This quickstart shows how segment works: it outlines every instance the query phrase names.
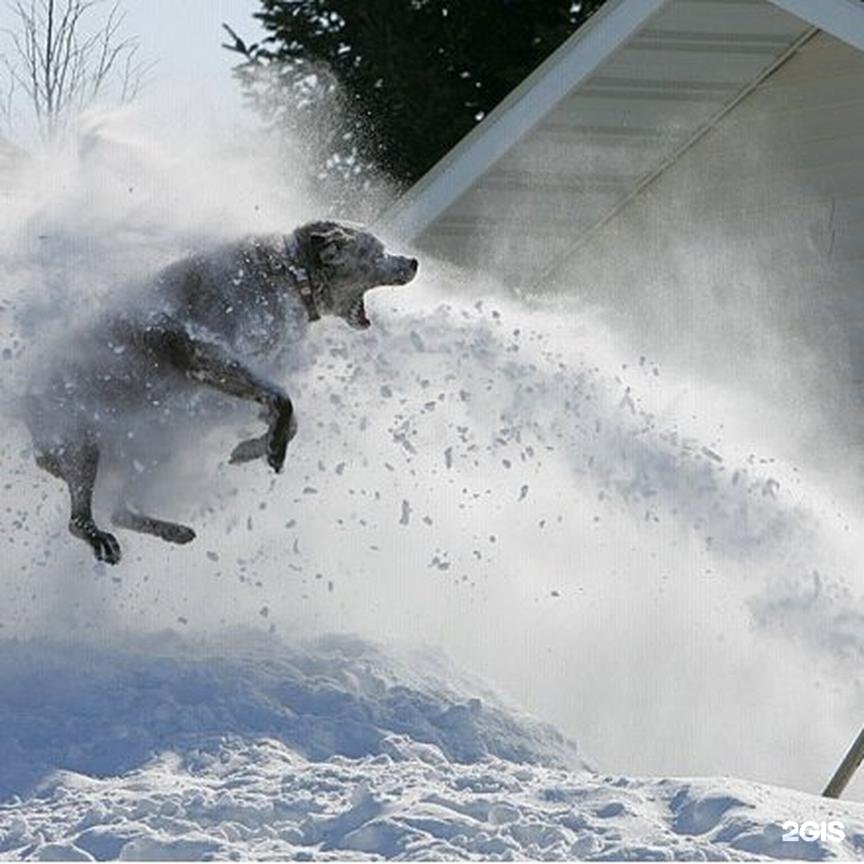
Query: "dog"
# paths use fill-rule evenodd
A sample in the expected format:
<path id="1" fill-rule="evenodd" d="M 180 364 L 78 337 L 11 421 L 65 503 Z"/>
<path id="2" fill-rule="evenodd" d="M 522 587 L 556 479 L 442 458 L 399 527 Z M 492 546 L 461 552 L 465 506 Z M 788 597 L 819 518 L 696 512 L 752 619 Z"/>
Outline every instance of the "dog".
<path id="1" fill-rule="evenodd" d="M 309 324 L 327 315 L 340 317 L 353 329 L 369 328 L 364 299 L 370 288 L 407 285 L 418 273 L 418 259 L 389 253 L 373 234 L 352 225 L 330 221 L 308 223 L 288 235 L 254 236 L 195 254 L 167 267 L 126 306 L 109 312 L 89 327 L 64 341 L 56 358 L 31 378 L 25 398 L 25 419 L 31 433 L 36 464 L 67 484 L 71 502 L 69 532 L 89 544 L 98 562 L 119 563 L 122 551 L 116 537 L 95 524 L 91 505 L 102 453 L 107 447 L 115 460 L 125 461 L 126 482 L 111 516 L 115 526 L 185 544 L 196 537 L 192 528 L 143 514 L 131 498 L 135 475 L 145 469 L 133 456 L 136 434 L 171 423 L 179 413 L 195 418 L 200 388 L 259 404 L 267 427 L 263 435 L 240 442 L 229 458 L 233 464 L 263 458 L 279 473 L 297 426 L 292 402 L 286 390 L 273 379 L 281 351 L 296 349 Z"/>

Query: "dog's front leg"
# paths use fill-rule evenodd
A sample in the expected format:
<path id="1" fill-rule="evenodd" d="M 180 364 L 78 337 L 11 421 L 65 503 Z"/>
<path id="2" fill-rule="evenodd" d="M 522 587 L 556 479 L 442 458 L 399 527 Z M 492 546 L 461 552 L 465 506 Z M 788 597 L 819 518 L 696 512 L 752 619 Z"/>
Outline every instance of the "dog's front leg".
<path id="1" fill-rule="evenodd" d="M 258 418 L 267 422 L 268 431 L 260 436 L 244 440 L 237 444 L 230 455 L 229 462 L 233 464 L 240 464 L 265 457 L 268 451 L 268 443 L 270 435 L 269 430 L 275 419 L 271 410 L 263 406 Z"/>
<path id="2" fill-rule="evenodd" d="M 162 356 L 167 356 L 175 367 L 183 371 L 190 378 L 225 393 L 243 399 L 253 400 L 265 407 L 270 419 L 268 432 L 259 440 L 259 455 L 266 455 L 268 463 L 278 473 L 284 464 L 287 446 L 297 431 L 292 402 L 284 389 L 255 372 L 224 347 L 216 343 L 194 337 L 181 329 L 161 330 L 157 333 L 151 330 L 151 338 L 156 340 Z"/>

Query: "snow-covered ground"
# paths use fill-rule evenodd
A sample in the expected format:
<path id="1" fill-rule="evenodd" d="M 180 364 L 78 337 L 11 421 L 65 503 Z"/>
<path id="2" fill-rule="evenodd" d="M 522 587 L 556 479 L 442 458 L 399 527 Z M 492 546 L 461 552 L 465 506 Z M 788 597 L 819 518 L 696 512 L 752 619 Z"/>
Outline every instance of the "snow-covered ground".
<path id="1" fill-rule="evenodd" d="M 0 654 L 0 772 L 0 857 L 7 859 L 112 859 L 289 858 L 294 859 L 390 857 L 406 859 L 503 858 L 627 860 L 795 858 L 864 858 L 864 805 L 830 801 L 792 791 L 731 779 L 641 779 L 598 775 L 582 762 L 575 745 L 548 726 L 532 721 L 435 653 L 386 650 L 357 638 L 333 637 L 291 646 L 275 638 L 234 634 L 219 645 L 162 634 L 115 644 L 6 640 Z M 844 823 L 845 841 L 782 841 L 784 821 L 835 821 Z"/>
<path id="2" fill-rule="evenodd" d="M 37 469 L 12 397 L 50 335 L 116 298 L 130 275 L 151 272 L 200 239 L 290 227 L 321 212 L 303 188 L 286 187 L 282 159 L 184 117 L 157 135 L 145 117 L 100 119 L 74 154 L 32 163 L 14 207 L 0 214 L 0 361 L 0 474 L 0 858 L 400 857 L 405 858 L 864 858 L 864 776 L 852 781 L 848 801 L 831 802 L 787 788 L 818 790 L 859 727 L 864 703 L 864 570 L 861 566 L 862 515 L 835 478 L 850 475 L 848 453 L 836 453 L 836 477 L 815 473 L 801 447 L 800 417 L 751 409 L 747 381 L 703 382 L 621 342 L 596 312 L 566 298 L 517 301 L 479 273 L 458 272 L 425 257 L 416 285 L 370 294 L 372 328 L 360 334 L 330 320 L 317 323 L 285 374 L 301 426 L 284 473 L 275 479 L 264 464 L 227 465 L 237 439 L 255 433 L 254 412 L 178 434 L 175 460 L 151 489 L 153 513 L 193 524 L 197 542 L 179 548 L 124 532 L 122 566 L 104 568 L 66 531 L 67 499 L 55 479 Z M 408 642 L 441 646 L 459 662 L 578 739 L 595 774 L 567 737 L 530 718 L 439 654 L 392 646 Z M 785 821 L 844 822 L 844 841 L 782 841 Z M 724 773 L 773 782 L 773 787 L 739 780 L 667 778 Z M 110 479 L 96 497 L 101 519 L 110 511 Z"/>

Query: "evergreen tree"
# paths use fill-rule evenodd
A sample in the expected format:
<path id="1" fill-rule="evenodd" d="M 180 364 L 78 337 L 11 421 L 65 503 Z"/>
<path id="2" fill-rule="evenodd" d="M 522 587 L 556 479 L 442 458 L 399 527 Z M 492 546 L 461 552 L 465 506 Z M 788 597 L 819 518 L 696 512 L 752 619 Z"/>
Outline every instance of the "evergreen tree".
<path id="1" fill-rule="evenodd" d="M 233 43 L 225 46 L 244 57 L 236 72 L 257 109 L 272 125 L 302 128 L 322 179 L 362 179 L 378 168 L 405 186 L 419 178 L 577 28 L 604 0 L 392 0 L 260 0 L 262 9 L 255 14 L 268 36 L 258 44 L 247 44 L 228 27 Z"/>

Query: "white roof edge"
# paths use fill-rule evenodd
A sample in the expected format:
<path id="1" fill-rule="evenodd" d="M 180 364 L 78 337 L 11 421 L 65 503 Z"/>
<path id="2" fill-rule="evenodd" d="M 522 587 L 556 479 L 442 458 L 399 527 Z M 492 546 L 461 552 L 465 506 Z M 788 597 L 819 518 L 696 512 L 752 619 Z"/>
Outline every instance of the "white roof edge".
<path id="1" fill-rule="evenodd" d="M 499 158 L 542 119 L 552 108 L 634 34 L 667 0 L 607 0 L 606 4 L 541 64 L 384 214 L 377 221 L 402 240 L 413 240 L 427 227 Z"/>
<path id="2" fill-rule="evenodd" d="M 864 52 L 864 4 L 859 0 L 769 0 L 777 7 L 807 22 L 840 40 Z"/>

